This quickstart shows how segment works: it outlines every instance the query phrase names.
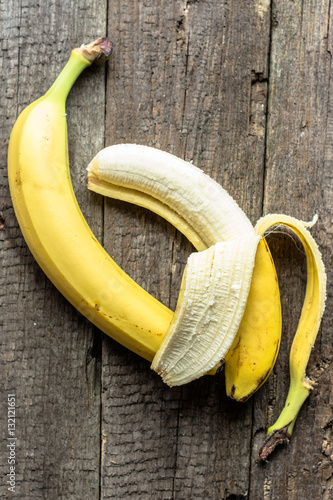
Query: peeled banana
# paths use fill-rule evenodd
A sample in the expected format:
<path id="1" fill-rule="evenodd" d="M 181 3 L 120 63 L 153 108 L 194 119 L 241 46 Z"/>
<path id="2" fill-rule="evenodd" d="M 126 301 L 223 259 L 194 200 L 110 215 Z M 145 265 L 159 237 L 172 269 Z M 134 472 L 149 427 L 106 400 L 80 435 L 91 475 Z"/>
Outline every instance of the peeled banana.
<path id="1" fill-rule="evenodd" d="M 264 236 L 265 231 L 275 225 L 289 226 L 301 238 L 308 258 L 308 278 L 307 291 L 300 321 L 290 355 L 291 385 L 285 408 L 276 423 L 268 431 L 268 437 L 261 451 L 261 458 L 266 459 L 268 455 L 281 440 L 281 433 L 289 440 L 298 413 L 312 386 L 305 374 L 306 365 L 318 331 L 325 304 L 326 274 L 318 247 L 306 227 L 311 225 L 283 215 L 270 215 L 260 220 L 254 229 L 242 211 L 220 186 L 193 165 L 171 155 L 145 146 L 122 144 L 108 147 L 97 154 L 88 167 L 88 187 L 95 192 L 140 205 L 150 209 L 173 223 L 201 252 L 191 255 L 185 269 L 177 306 L 173 320 L 153 360 L 152 366 L 170 386 L 188 382 L 206 372 L 200 366 L 201 357 L 206 360 L 211 342 L 212 351 L 215 339 L 222 340 L 221 349 L 211 354 L 211 364 L 206 364 L 207 371 L 215 363 L 214 353 L 224 354 L 227 395 L 243 402 L 264 383 L 273 368 L 280 344 L 281 326 L 281 310 L 278 286 L 274 265 L 265 240 L 255 241 L 254 235 Z M 221 280 L 214 268 L 214 259 L 219 240 L 234 246 L 235 259 L 232 263 L 225 255 L 221 261 L 220 268 L 231 263 L 233 270 L 233 285 L 244 292 L 239 273 L 242 269 L 249 272 L 247 279 L 250 288 L 243 313 L 237 316 L 235 302 L 231 295 L 220 300 L 216 295 L 212 301 L 210 292 L 214 293 Z M 225 301 L 234 309 L 234 321 L 243 317 L 231 348 L 229 336 L 220 335 L 222 331 L 218 319 L 225 314 L 221 304 Z M 246 245 L 247 237 L 256 245 L 255 261 L 241 261 L 236 252 L 237 244 Z M 216 319 L 215 338 L 209 331 L 212 316 Z M 223 351 L 223 341 L 227 342 L 227 349 Z M 200 266 L 195 266 L 201 259 Z"/>
<path id="2" fill-rule="evenodd" d="M 202 251 L 222 241 L 226 243 L 235 241 L 245 249 L 249 237 L 256 243 L 242 263 L 240 255 L 232 263 L 225 261 L 225 268 L 229 266 L 233 289 L 244 294 L 236 309 L 235 297 L 224 298 L 230 310 L 235 309 L 232 325 L 228 326 L 228 344 L 224 343 L 223 357 L 227 353 L 225 359 L 226 389 L 229 396 L 240 401 L 246 400 L 264 383 L 273 368 L 279 348 L 281 335 L 281 311 L 278 284 L 274 264 L 265 240 L 257 240 L 252 224 L 237 204 L 220 185 L 194 165 L 168 153 L 146 146 L 131 144 L 121 144 L 108 147 L 99 152 L 88 165 L 88 188 L 98 193 L 142 206 L 155 212 L 170 222 L 188 238 L 198 250 Z M 199 305 L 202 301 L 201 292 L 205 282 L 191 284 L 187 277 L 188 287 L 192 287 L 188 300 Z M 166 345 L 164 339 L 152 365 L 170 385 L 176 385 L 176 378 L 169 374 L 166 378 L 158 361 Z M 212 308 L 203 309 L 206 319 L 196 320 L 200 326 L 208 323 L 208 316 L 223 315 L 223 308 L 216 302 L 216 309 L 213 314 Z M 179 338 L 170 334 L 176 324 L 174 319 L 166 336 L 177 352 L 179 348 Z M 179 296 L 175 316 L 179 315 L 178 309 L 185 306 Z M 177 330 L 184 329 L 184 335 L 189 336 L 188 329 L 178 322 Z M 223 331 L 218 324 L 214 334 L 223 338 Z M 213 334 L 205 330 L 207 344 Z M 215 357 L 206 367 L 206 371 L 211 370 Z M 193 377 L 197 371 L 193 363 Z M 246 273 L 246 285 L 242 273 Z M 216 275 L 215 282 L 221 279 Z M 203 341 L 203 332 L 199 338 Z M 234 343 L 229 351 L 232 339 Z M 224 286 L 228 289 L 227 281 Z"/>
<path id="3" fill-rule="evenodd" d="M 8 155 L 8 177 L 15 213 L 28 246 L 42 269 L 65 297 L 96 326 L 122 344 L 152 362 L 152 366 L 169 386 L 184 384 L 216 369 L 221 360 L 225 361 L 226 389 L 229 396 L 242 402 L 261 386 L 273 368 L 280 344 L 281 328 L 281 311 L 278 285 L 273 261 L 264 238 L 265 231 L 273 225 L 285 225 L 295 231 L 302 240 L 308 259 L 308 277 L 307 290 L 301 317 L 290 355 L 291 384 L 285 407 L 276 423 L 268 430 L 268 438 L 261 451 L 262 458 L 266 459 L 283 432 L 286 440 L 290 436 L 298 413 L 312 386 L 305 373 L 309 355 L 317 334 L 325 302 L 326 276 L 319 250 L 304 223 L 283 215 L 271 215 L 260 220 L 254 228 L 241 209 L 222 187 L 193 165 L 167 153 L 143 146 L 119 145 L 105 148 L 92 160 L 88 168 L 88 187 L 96 192 L 143 206 L 161 215 L 187 236 L 197 250 L 190 255 L 184 273 L 175 313 L 156 300 L 129 278 L 103 249 L 89 228 L 78 206 L 71 184 L 68 160 L 65 102 L 72 85 L 83 70 L 94 62 L 102 63 L 111 55 L 112 47 L 108 39 L 103 38 L 73 50 L 66 65 L 46 94 L 26 108 L 16 121 L 10 139 Z"/>

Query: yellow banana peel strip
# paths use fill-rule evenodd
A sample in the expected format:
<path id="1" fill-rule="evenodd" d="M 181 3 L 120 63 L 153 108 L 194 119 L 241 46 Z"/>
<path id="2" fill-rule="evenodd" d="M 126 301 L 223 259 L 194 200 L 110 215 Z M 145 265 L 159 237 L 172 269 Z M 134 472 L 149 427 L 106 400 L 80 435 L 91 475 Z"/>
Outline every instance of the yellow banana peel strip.
<path id="1" fill-rule="evenodd" d="M 292 230 L 300 239 L 304 247 L 307 259 L 307 282 L 305 298 L 299 322 L 290 351 L 290 386 L 285 405 L 278 419 L 267 431 L 267 437 L 259 453 L 261 459 L 265 461 L 278 444 L 288 443 L 298 414 L 304 402 L 313 388 L 314 383 L 306 375 L 306 369 L 312 348 L 315 342 L 319 329 L 321 319 L 325 308 L 326 290 L 326 274 L 320 251 L 314 239 L 306 228 L 312 227 L 317 219 L 317 215 L 310 224 L 285 215 L 275 214 L 265 216 L 258 221 L 255 227 L 256 234 L 262 235 L 273 226 L 285 226 Z"/>

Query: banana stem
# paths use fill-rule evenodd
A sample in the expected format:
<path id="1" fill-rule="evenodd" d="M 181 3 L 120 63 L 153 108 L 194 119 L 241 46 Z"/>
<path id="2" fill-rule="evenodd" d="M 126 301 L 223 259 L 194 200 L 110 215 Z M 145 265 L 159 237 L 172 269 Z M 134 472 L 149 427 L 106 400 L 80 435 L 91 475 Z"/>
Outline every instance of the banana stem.
<path id="1" fill-rule="evenodd" d="M 267 437 L 262 446 L 259 452 L 260 459 L 266 462 L 268 457 L 276 447 L 278 444 L 288 444 L 299 412 L 303 404 L 309 395 L 313 387 L 305 381 L 301 384 L 296 382 L 290 386 L 287 398 L 283 409 L 274 425 L 269 428 L 267 432 Z"/>
<path id="2" fill-rule="evenodd" d="M 58 76 L 55 81 L 50 88 L 46 93 L 44 97 L 48 97 L 52 96 L 56 100 L 60 99 L 62 101 L 66 100 L 68 94 L 76 80 L 83 70 L 92 64 L 89 61 L 81 55 L 76 53 L 77 52 L 72 51 L 71 55 L 68 61 L 63 69 Z"/>
<path id="3" fill-rule="evenodd" d="M 112 44 L 110 40 L 105 37 L 103 37 L 87 45 L 84 45 L 79 48 L 73 49 L 70 58 L 61 72 L 58 76 L 53 84 L 47 92 L 44 97 L 53 95 L 57 99 L 65 100 L 71 88 L 82 71 L 93 63 L 98 64 L 102 64 L 112 55 Z"/>

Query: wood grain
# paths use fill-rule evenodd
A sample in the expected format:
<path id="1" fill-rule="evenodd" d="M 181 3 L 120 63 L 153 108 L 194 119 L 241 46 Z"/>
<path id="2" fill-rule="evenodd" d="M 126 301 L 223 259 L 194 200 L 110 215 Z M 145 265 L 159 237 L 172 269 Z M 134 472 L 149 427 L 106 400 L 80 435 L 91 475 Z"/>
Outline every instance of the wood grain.
<path id="1" fill-rule="evenodd" d="M 332 386 L 329 382 L 333 372 L 329 370 L 332 352 L 329 334 L 332 317 L 331 286 L 332 246 L 328 236 L 332 230 L 332 169 L 327 152 L 327 126 L 332 97 L 330 93 L 331 65 L 330 40 L 330 5 L 329 1 L 289 3 L 278 1 L 273 3 L 272 18 L 272 34 L 269 79 L 269 91 L 265 174 L 264 213 L 285 213 L 308 221 L 317 213 L 320 219 L 311 231 L 320 246 L 328 272 L 328 293 L 326 311 L 321 330 L 310 359 L 308 373 L 318 384 L 302 408 L 289 446 L 277 450 L 266 467 L 258 469 L 253 463 L 250 498 L 260 498 L 266 493 L 268 498 L 330 498 L 332 494 L 332 463 L 329 456 L 327 443 L 331 442 L 332 414 Z M 260 401 L 255 407 L 253 431 L 255 450 L 260 444 L 265 427 L 276 419 L 287 395 L 289 381 L 288 370 L 288 360 L 289 350 L 299 317 L 305 289 L 306 263 L 301 244 L 287 235 L 272 235 L 272 245 L 281 283 L 283 316 L 283 337 L 281 351 L 273 374 L 264 390 L 268 393 L 268 403 L 265 410 Z"/>
<path id="2" fill-rule="evenodd" d="M 110 4 L 109 23 L 115 33 L 115 52 L 108 75 L 106 143 L 135 142 L 155 146 L 192 161 L 223 184 L 251 216 L 258 217 L 261 212 L 265 126 L 265 102 L 268 55 L 269 25 L 251 8 L 235 1 L 233 8 L 214 2 L 192 3 L 167 2 L 157 11 L 155 2 L 146 2 L 129 9 L 127 4 Z M 159 384 L 149 372 L 149 367 L 126 352 L 105 346 L 103 353 L 103 374 L 108 377 L 103 403 L 103 432 L 105 436 L 102 475 L 104 498 L 135 498 L 140 494 L 151 498 L 156 491 L 163 498 L 223 498 L 230 494 L 246 496 L 248 490 L 252 405 L 237 406 L 226 400 L 223 377 L 203 379 L 187 388 L 170 390 Z M 174 307 L 186 258 L 193 249 L 184 239 L 157 217 L 143 210 L 108 200 L 105 215 L 105 246 L 120 265 L 141 285 L 169 306 Z M 153 403 L 147 398 L 131 404 L 132 392 L 154 394 Z M 229 467 L 229 455 L 241 455 L 245 467 Z M 109 395 L 112 386 L 117 388 L 117 412 Z M 251 19 L 253 32 L 246 38 L 242 29 Z M 172 399 L 172 411 L 164 418 L 166 402 Z M 124 368 L 119 374 L 118 367 L 126 361 L 128 375 L 124 378 Z M 159 411 L 159 425 L 153 426 L 156 411 Z M 247 168 L 239 168 L 246 156 Z M 130 456 L 134 448 L 136 452 L 134 461 Z M 117 455 L 123 467 L 117 467 Z"/>
<path id="3" fill-rule="evenodd" d="M 0 0 L 1 99 L 1 206 L 0 233 L 2 265 L 1 279 L 1 448 L 0 452 L 1 498 L 12 498 L 6 484 L 7 462 L 7 394 L 14 391 L 17 401 L 17 497 L 27 499 L 182 499 L 257 500 L 330 499 L 333 491 L 332 438 L 332 350 L 329 336 L 333 321 L 332 291 L 333 150 L 332 25 L 329 0 L 254 0 L 250 2 L 217 0 L 101 1 L 97 0 L 30 2 Z M 228 190 L 254 223 L 263 213 L 282 212 L 308 221 L 317 212 L 320 218 L 312 232 L 322 251 L 329 275 L 327 306 L 319 337 L 311 356 L 308 373 L 318 383 L 299 416 L 290 445 L 278 449 L 265 466 L 256 461 L 266 430 L 283 406 L 288 387 L 288 353 L 297 324 L 305 288 L 306 261 L 300 244 L 287 233 L 268 236 L 279 275 L 283 312 L 283 339 L 276 367 L 267 383 L 245 404 L 234 403 L 225 396 L 223 374 L 203 378 L 182 388 L 168 389 L 149 368 L 149 364 L 99 332 L 66 303 L 37 266 L 23 240 L 12 209 L 6 174 L 6 153 L 10 131 L 20 110 L 47 90 L 75 46 L 106 34 L 114 41 L 115 53 L 106 68 L 89 68 L 72 89 L 68 102 L 69 151 L 73 184 L 80 205 L 92 229 L 116 262 L 150 293 L 174 309 L 185 263 L 193 248 L 171 225 L 149 211 L 87 193 L 85 167 L 102 146 L 129 141 L 157 147 L 194 162 Z"/>
<path id="4" fill-rule="evenodd" d="M 101 2 L 41 2 L 25 3 L 16 0 L 12 2 L 1 2 L 1 40 L 3 69 L 1 73 L 5 92 L 1 92 L 1 105 L 5 115 L 1 122 L 1 199 L 4 228 L 1 232 L 2 250 L 1 297 L 2 301 L 1 368 L 1 498 L 11 498 L 16 496 L 7 490 L 7 411 L 6 403 L 8 392 L 16 393 L 17 463 L 16 497 L 24 499 L 61 498 L 99 498 L 100 428 L 100 388 L 101 384 L 100 335 L 63 298 L 46 278 L 32 257 L 24 242 L 12 209 L 6 177 L 6 153 L 10 131 L 19 112 L 47 90 L 68 58 L 72 48 L 92 40 L 105 33 L 106 7 L 101 8 Z M 101 238 L 102 207 L 100 202 L 92 203 L 84 185 L 84 168 L 92 151 L 100 149 L 104 143 L 105 69 L 87 71 L 84 78 L 78 82 L 68 100 L 69 144 L 73 180 L 78 199 L 90 224 Z"/>

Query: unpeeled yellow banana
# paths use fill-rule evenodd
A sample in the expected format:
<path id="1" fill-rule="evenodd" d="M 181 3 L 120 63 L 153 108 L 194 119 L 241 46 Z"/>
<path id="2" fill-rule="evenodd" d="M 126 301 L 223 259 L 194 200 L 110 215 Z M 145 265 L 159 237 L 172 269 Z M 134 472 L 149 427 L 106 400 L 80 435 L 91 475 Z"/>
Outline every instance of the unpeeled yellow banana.
<path id="1" fill-rule="evenodd" d="M 33 255 L 45 273 L 63 295 L 85 316 L 100 329 L 130 349 L 147 359 L 152 360 L 171 321 L 173 313 L 140 287 L 123 272 L 103 249 L 88 226 L 79 208 L 71 184 L 68 160 L 65 102 L 69 91 L 79 74 L 96 59 L 100 60 L 107 42 L 103 39 L 90 45 L 74 49 L 67 64 L 46 94 L 24 110 L 16 121 L 10 139 L 8 157 L 8 175 L 11 195 L 16 215 L 25 239 Z M 106 47 L 106 57 L 111 49 Z"/>

